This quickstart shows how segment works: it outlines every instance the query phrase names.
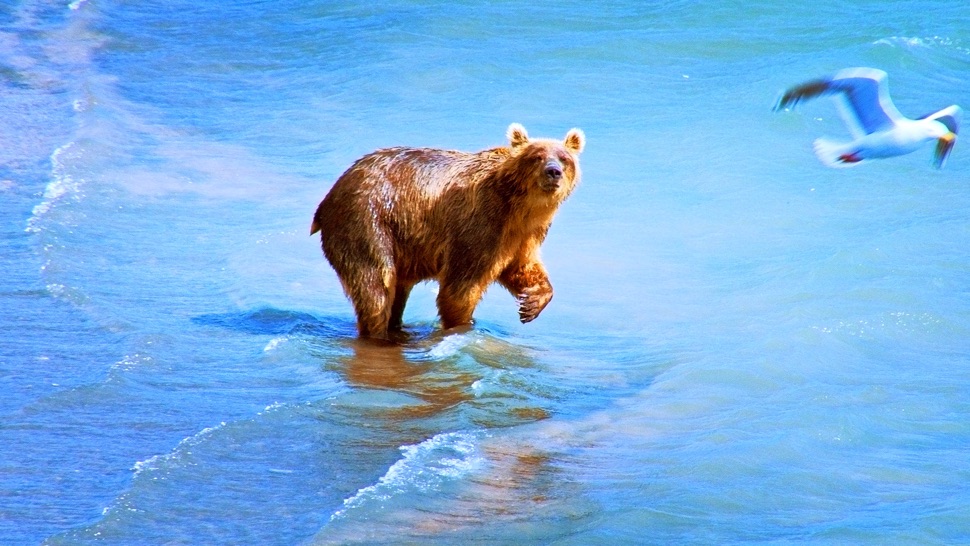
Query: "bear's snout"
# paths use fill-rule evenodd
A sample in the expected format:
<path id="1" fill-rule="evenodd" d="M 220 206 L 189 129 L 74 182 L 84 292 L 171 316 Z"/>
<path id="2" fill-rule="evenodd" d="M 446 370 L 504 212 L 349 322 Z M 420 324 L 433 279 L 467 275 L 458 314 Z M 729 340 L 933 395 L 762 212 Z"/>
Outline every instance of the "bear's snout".
<path id="1" fill-rule="evenodd" d="M 563 175 L 563 166 L 557 159 L 551 159 L 544 165 L 544 173 L 546 177 L 546 184 L 544 184 L 545 189 L 550 190 L 554 190 L 558 188 L 561 179 Z"/>

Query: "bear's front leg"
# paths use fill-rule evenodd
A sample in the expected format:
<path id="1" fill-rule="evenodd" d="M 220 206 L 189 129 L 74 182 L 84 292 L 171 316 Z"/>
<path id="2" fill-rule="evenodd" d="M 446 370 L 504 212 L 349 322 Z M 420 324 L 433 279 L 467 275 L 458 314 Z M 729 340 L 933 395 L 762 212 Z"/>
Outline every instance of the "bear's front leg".
<path id="1" fill-rule="evenodd" d="M 483 290 L 480 286 L 442 281 L 439 286 L 437 302 L 443 330 L 471 324 L 474 310 L 482 296 Z"/>
<path id="2" fill-rule="evenodd" d="M 553 297 L 553 289 L 543 265 L 538 261 L 525 264 L 514 264 L 502 272 L 499 280 L 516 298 L 519 304 L 519 311 L 520 321 L 524 324 L 536 319 Z"/>

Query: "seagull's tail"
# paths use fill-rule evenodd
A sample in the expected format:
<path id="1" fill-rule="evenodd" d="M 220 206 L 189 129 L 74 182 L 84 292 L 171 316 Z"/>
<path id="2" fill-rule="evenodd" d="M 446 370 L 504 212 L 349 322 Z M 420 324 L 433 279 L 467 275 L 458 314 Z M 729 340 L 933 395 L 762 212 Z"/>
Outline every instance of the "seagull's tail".
<path id="1" fill-rule="evenodd" d="M 837 168 L 843 168 L 857 165 L 863 160 L 857 156 L 851 143 L 842 143 L 836 142 L 823 138 L 819 138 L 814 141 L 813 147 L 815 154 L 820 161 L 827 166 Z"/>

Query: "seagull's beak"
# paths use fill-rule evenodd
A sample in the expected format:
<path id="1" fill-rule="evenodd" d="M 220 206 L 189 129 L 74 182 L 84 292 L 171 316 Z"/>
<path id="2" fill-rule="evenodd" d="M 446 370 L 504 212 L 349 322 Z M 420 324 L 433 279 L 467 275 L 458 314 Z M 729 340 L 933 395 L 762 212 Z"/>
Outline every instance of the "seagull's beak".
<path id="1" fill-rule="evenodd" d="M 939 138 L 935 152 L 935 159 L 934 164 L 937 169 L 942 168 L 957 139 L 956 133 L 949 132 Z"/>

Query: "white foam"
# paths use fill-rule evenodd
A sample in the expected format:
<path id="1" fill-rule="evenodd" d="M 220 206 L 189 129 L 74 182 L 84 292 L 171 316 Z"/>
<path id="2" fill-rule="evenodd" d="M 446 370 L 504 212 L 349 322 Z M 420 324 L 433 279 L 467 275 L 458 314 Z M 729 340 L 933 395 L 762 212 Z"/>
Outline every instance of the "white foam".
<path id="1" fill-rule="evenodd" d="M 46 289 L 49 294 L 54 297 L 59 297 L 63 296 L 66 292 L 66 287 L 62 284 L 55 283 L 51 283 L 46 285 Z"/>
<path id="2" fill-rule="evenodd" d="M 470 334 L 453 334 L 447 336 L 428 351 L 428 356 L 433 359 L 438 360 L 446 358 L 457 354 L 460 350 L 469 345 L 475 340 Z"/>
<path id="3" fill-rule="evenodd" d="M 845 334 L 856 337 L 867 337 L 867 335 L 882 335 L 897 336 L 907 333 L 923 333 L 929 330 L 938 330 L 945 326 L 944 322 L 940 317 L 927 313 L 914 314 L 906 312 L 891 312 L 884 316 L 877 316 L 870 319 L 861 319 L 853 321 L 839 321 L 835 326 L 812 326 L 811 328 L 824 334 Z"/>
<path id="4" fill-rule="evenodd" d="M 485 376 L 472 383 L 470 387 L 475 397 L 481 397 L 487 394 L 496 387 L 501 377 L 506 373 L 505 370 L 493 370 L 487 372 Z"/>
<path id="5" fill-rule="evenodd" d="M 263 351 L 266 352 L 270 352 L 276 349 L 280 345 L 288 341 L 290 336 L 280 336 L 270 340 L 264 348 Z"/>
<path id="6" fill-rule="evenodd" d="M 126 355 L 118 362 L 111 367 L 123 371 L 127 371 L 151 363 L 153 359 L 149 356 L 140 353 L 136 353 L 131 355 Z"/>
<path id="7" fill-rule="evenodd" d="M 28 219 L 26 231 L 33 233 L 39 232 L 40 228 L 37 225 L 41 218 L 51 210 L 56 202 L 60 200 L 66 195 L 77 195 L 80 190 L 80 184 L 70 175 L 66 173 L 65 163 L 61 158 L 74 147 L 73 141 L 58 148 L 51 154 L 50 159 L 52 166 L 52 179 L 46 186 L 42 202 L 35 206 L 32 211 L 32 216 Z"/>
<path id="8" fill-rule="evenodd" d="M 263 411 L 258 413 L 258 415 L 262 415 L 266 413 L 274 411 L 285 407 L 286 405 L 279 402 L 275 402 L 265 407 Z"/>
<path id="9" fill-rule="evenodd" d="M 923 48 L 938 47 L 951 50 L 962 55 L 970 55 L 970 48 L 963 47 L 960 41 L 946 37 L 935 35 L 931 37 L 916 37 L 894 36 L 877 40 L 872 43 L 876 45 L 888 45 L 892 47 L 900 46 L 906 48 Z"/>
<path id="10" fill-rule="evenodd" d="M 874 44 L 881 45 L 891 45 L 889 46 L 901 45 L 909 47 L 926 47 L 927 45 L 923 39 L 914 37 L 902 37 L 892 36 L 894 37 L 880 39 L 875 41 Z"/>
<path id="11" fill-rule="evenodd" d="M 343 501 L 343 508 L 331 515 L 331 521 L 343 517 L 347 511 L 375 502 L 382 503 L 409 490 L 430 491 L 437 489 L 446 481 L 459 479 L 481 468 L 485 463 L 485 458 L 478 453 L 478 443 L 484 432 L 451 432 L 437 435 L 419 444 L 400 447 L 404 457 L 394 463 L 376 484 L 360 489 L 355 495 Z"/>
<path id="12" fill-rule="evenodd" d="M 159 469 L 165 463 L 172 461 L 177 461 L 186 453 L 190 453 L 191 448 L 200 444 L 210 435 L 214 432 L 226 426 L 226 422 L 222 422 L 215 426 L 205 428 L 194 435 L 183 439 L 179 443 L 172 451 L 166 454 L 152 456 L 142 461 L 136 462 L 131 469 L 134 471 L 134 477 L 138 476 L 145 471 L 154 471 Z"/>

